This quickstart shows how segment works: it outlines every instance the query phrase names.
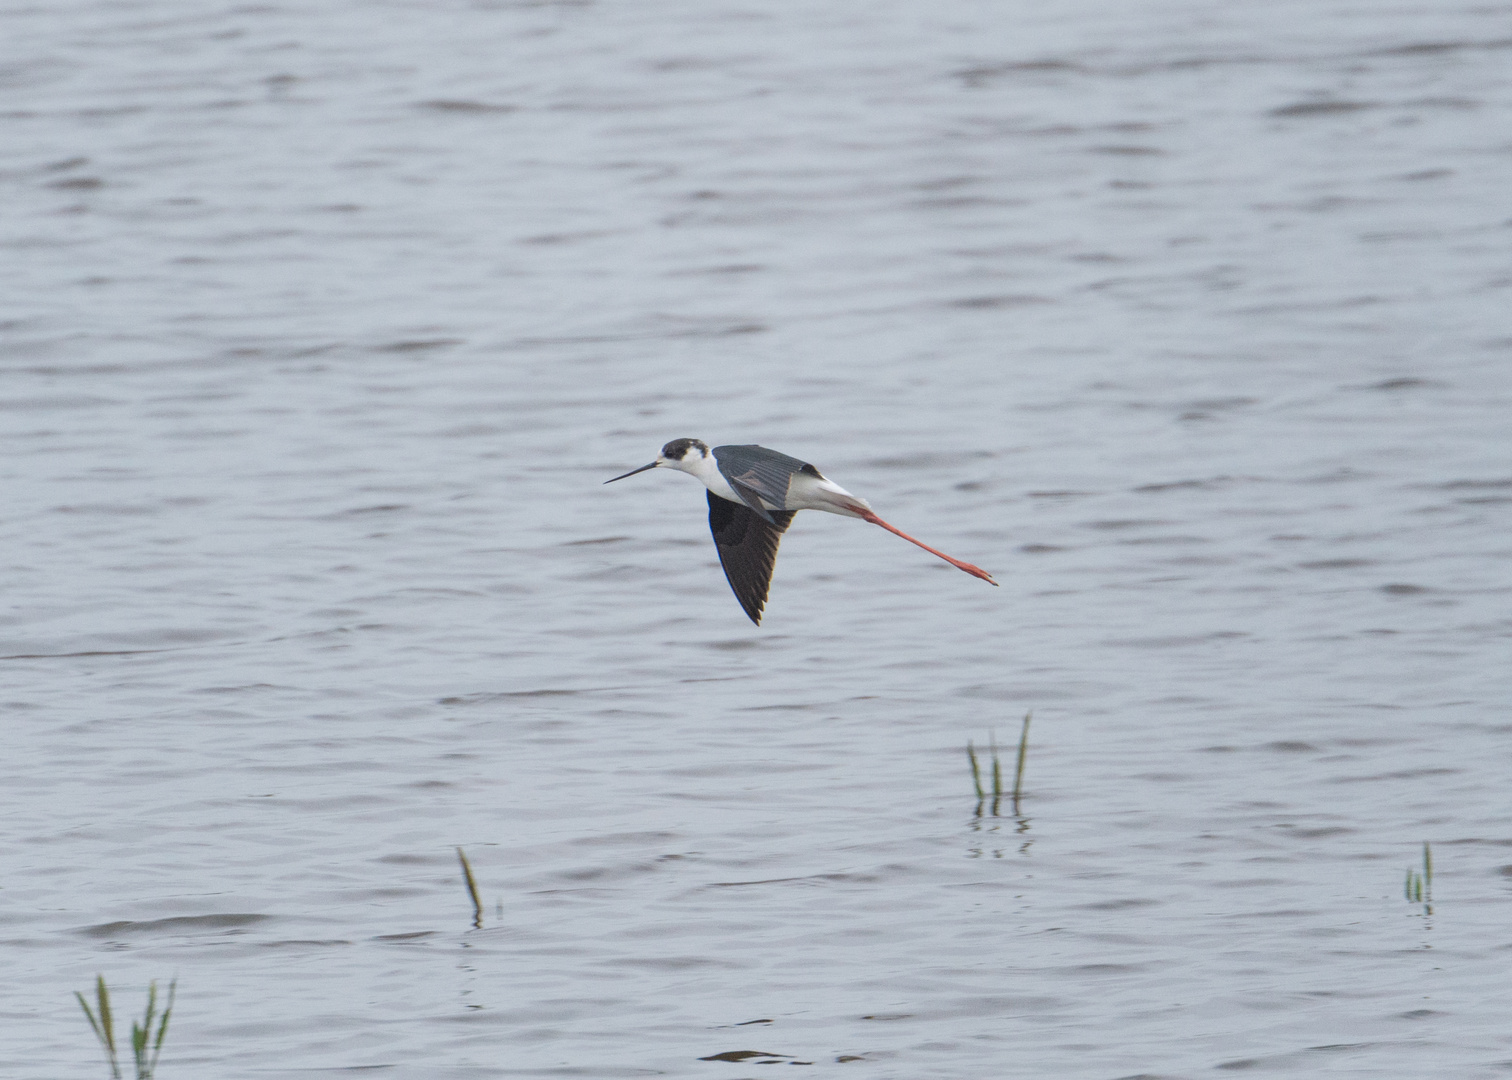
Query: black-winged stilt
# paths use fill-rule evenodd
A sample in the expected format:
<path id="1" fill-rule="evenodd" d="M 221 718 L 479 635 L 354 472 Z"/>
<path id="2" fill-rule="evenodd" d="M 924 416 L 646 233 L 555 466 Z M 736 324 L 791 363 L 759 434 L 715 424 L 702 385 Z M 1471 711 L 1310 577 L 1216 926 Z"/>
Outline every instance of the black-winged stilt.
<path id="1" fill-rule="evenodd" d="M 953 558 L 915 539 L 877 516 L 866 502 L 825 478 L 813 465 L 756 444 L 709 447 L 700 440 L 683 438 L 667 443 L 653 462 L 604 482 L 608 484 L 657 467 L 671 468 L 693 475 L 706 486 L 711 531 L 730 586 L 747 615 L 759 626 L 781 537 L 798 510 L 812 509 L 861 519 L 884 528 L 966 572 L 996 586 L 997 582 L 982 568 Z"/>

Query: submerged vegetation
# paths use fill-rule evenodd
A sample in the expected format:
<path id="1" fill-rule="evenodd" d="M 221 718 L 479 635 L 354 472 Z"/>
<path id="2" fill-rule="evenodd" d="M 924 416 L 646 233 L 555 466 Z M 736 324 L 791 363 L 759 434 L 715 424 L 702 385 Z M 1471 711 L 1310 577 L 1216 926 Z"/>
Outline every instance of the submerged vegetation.
<path id="1" fill-rule="evenodd" d="M 1421 871 L 1411 868 L 1407 869 L 1404 888 L 1405 898 L 1412 903 L 1422 903 L 1426 906 L 1432 904 L 1432 884 L 1433 872 L 1431 846 L 1427 841 L 1423 843 L 1423 867 Z"/>
<path id="2" fill-rule="evenodd" d="M 989 799 L 991 816 L 999 816 L 1001 802 L 1005 794 L 1010 799 L 1013 815 L 1019 815 L 1027 753 L 1027 741 L 1032 714 L 1032 710 L 1024 716 L 1019 743 L 1011 791 L 1004 788 L 1001 762 L 994 735 L 989 736 L 988 753 L 990 757 L 990 789 L 983 783 L 983 766 L 974 743 L 968 741 L 966 750 L 970 766 L 977 803 L 974 814 L 980 818 Z"/>
<path id="3" fill-rule="evenodd" d="M 136 1080 L 152 1080 L 168 1027 L 176 995 L 176 978 L 169 985 L 166 1003 L 160 1015 L 157 1011 L 158 999 L 156 980 L 149 984 L 148 996 L 143 1019 L 140 1023 L 133 1021 L 131 1031 L 131 1044 Z M 107 1057 L 113 1080 L 120 1080 L 122 1075 L 108 987 L 102 975 L 98 975 L 95 989 L 96 1009 L 92 1010 L 83 994 L 76 991 L 75 995 Z"/>

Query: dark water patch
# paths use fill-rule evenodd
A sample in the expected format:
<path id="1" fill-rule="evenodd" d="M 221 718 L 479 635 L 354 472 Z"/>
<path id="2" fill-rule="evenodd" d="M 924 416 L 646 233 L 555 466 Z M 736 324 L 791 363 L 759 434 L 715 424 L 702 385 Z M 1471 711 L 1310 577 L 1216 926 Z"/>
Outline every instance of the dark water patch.
<path id="1" fill-rule="evenodd" d="M 347 509 L 316 517 L 312 520 L 329 521 L 347 518 L 397 512 L 411 509 L 410 504 L 378 504 Z"/>
<path id="2" fill-rule="evenodd" d="M 402 340 L 373 346 L 373 351 L 380 353 L 395 353 L 400 354 L 427 351 L 446 348 L 464 343 L 464 339 L 456 338 L 434 338 L 432 339 L 414 339 Z"/>
<path id="3" fill-rule="evenodd" d="M 598 966 L 643 971 L 676 973 L 703 970 L 739 970 L 750 966 L 745 962 L 723 957 L 682 955 L 678 956 L 643 957 L 623 957 L 599 961 Z"/>
<path id="4" fill-rule="evenodd" d="M 586 693 L 592 691 L 575 689 L 537 689 L 535 690 L 504 692 L 482 692 L 438 699 L 438 704 L 457 706 L 466 706 L 482 704 L 502 700 L 563 697 Z"/>
<path id="5" fill-rule="evenodd" d="M 921 451 L 900 455 L 868 459 L 865 463 L 868 467 L 887 469 L 923 469 L 956 468 L 965 460 L 978 460 L 989 459 L 995 456 L 991 451 L 979 450 L 946 450 L 944 451 Z"/>
<path id="6" fill-rule="evenodd" d="M 916 199 L 908 204 L 910 208 L 922 210 L 964 210 L 1028 205 L 1029 200 L 997 197 L 966 195 L 955 195 Z"/>
<path id="7" fill-rule="evenodd" d="M 754 650 L 781 643 L 770 639 L 752 637 L 703 642 L 702 647 L 718 651 L 733 652 L 738 652 Z"/>
<path id="8" fill-rule="evenodd" d="M 1247 638 L 1252 636 L 1246 632 L 1232 631 L 1216 631 L 1203 634 L 1158 636 L 1120 639 L 1116 638 L 1108 639 L 1107 643 L 1114 646 L 1150 649 L 1179 648 L 1202 645 L 1214 642 Z"/>
<path id="9" fill-rule="evenodd" d="M 1130 490 L 1140 493 L 1161 493 L 1171 491 L 1198 491 L 1221 490 L 1240 482 L 1240 478 L 1220 476 L 1210 478 L 1173 481 L 1140 485 Z"/>
<path id="10" fill-rule="evenodd" d="M 1052 298 L 1029 294 L 1006 294 L 970 297 L 944 302 L 946 307 L 970 310 L 995 310 L 1056 303 Z"/>
<path id="11" fill-rule="evenodd" d="M 1112 911 L 1125 910 L 1159 905 L 1160 901 L 1152 898 L 1123 898 L 1078 905 L 1082 910 Z"/>
<path id="12" fill-rule="evenodd" d="M 506 114 L 518 111 L 518 106 L 470 100 L 452 99 L 436 99 L 417 103 L 417 107 L 436 112 L 458 114 Z"/>
<path id="13" fill-rule="evenodd" d="M 1512 488 L 1512 478 L 1483 480 L 1479 479 L 1462 479 L 1424 486 L 1439 490 L 1488 490 Z"/>
<path id="14" fill-rule="evenodd" d="M 343 939 L 288 939 L 256 943 L 256 948 L 267 949 L 321 947 L 348 946 L 354 943 Z"/>
<path id="15" fill-rule="evenodd" d="M 1069 679 L 1063 683 L 1016 683 L 1004 685 L 990 684 L 976 684 L 958 688 L 953 692 L 954 696 L 975 699 L 1012 702 L 1016 706 L 1023 703 L 1057 700 L 1072 700 L 1105 692 L 1101 684 Z"/>
<path id="16" fill-rule="evenodd" d="M 1394 391 L 1424 388 L 1442 388 L 1449 385 L 1441 381 L 1416 377 L 1399 377 L 1367 385 L 1364 389 L 1383 391 Z"/>
<path id="17" fill-rule="evenodd" d="M 571 841 L 572 846 L 634 846 L 667 843 L 678 839 L 680 834 L 664 831 L 645 831 L 641 832 L 617 833 L 581 838 Z"/>
<path id="18" fill-rule="evenodd" d="M 1089 975 L 1105 975 L 1134 974 L 1149 970 L 1148 964 L 1126 964 L 1102 962 L 1072 965 L 1063 971 Z"/>
<path id="19" fill-rule="evenodd" d="M 243 685 L 225 686 L 210 686 L 193 689 L 187 692 L 197 695 L 228 695 L 249 692 L 284 691 L 299 692 L 301 688 L 285 685 L 262 683 L 252 683 Z"/>
<path id="20" fill-rule="evenodd" d="M 733 1050 L 722 1052 L 699 1058 L 696 1060 L 738 1063 L 749 1061 L 754 1064 L 813 1064 L 809 1062 L 796 1062 L 789 1055 L 753 1050 Z"/>
<path id="21" fill-rule="evenodd" d="M 1129 157 L 1150 156 L 1164 156 L 1167 151 L 1154 147 L 1135 145 L 1103 145 L 1089 148 L 1087 152 L 1104 155 Z"/>
<path id="22" fill-rule="evenodd" d="M 623 230 L 584 230 L 582 231 L 551 233 L 534 235 L 521 238 L 516 242 L 524 245 L 537 246 L 549 246 L 562 245 L 579 241 L 599 239 L 619 234 Z"/>
<path id="23" fill-rule="evenodd" d="M 1101 531 L 1114 531 L 1172 525 L 1170 521 L 1162 519 L 1139 519 L 1105 519 L 1079 523 L 1079 527 Z"/>
<path id="24" fill-rule="evenodd" d="M 1329 570 L 1352 569 L 1376 565 L 1377 560 L 1362 558 L 1336 558 L 1332 559 L 1315 560 L 1298 563 L 1299 568 L 1311 570 Z"/>
<path id="25" fill-rule="evenodd" d="M 692 269 L 669 271 L 667 276 L 676 277 L 682 277 L 708 275 L 722 276 L 731 275 L 737 275 L 761 272 L 771 269 L 766 265 L 758 263 L 738 263 L 711 266 Z"/>
<path id="26" fill-rule="evenodd" d="M 1303 102 L 1271 109 L 1267 115 L 1278 117 L 1307 117 L 1349 114 L 1381 107 L 1382 102 L 1370 102 L 1339 100 L 1329 101 Z"/>
<path id="27" fill-rule="evenodd" d="M 1482 106 L 1483 102 L 1475 99 L 1446 97 L 1433 97 L 1413 100 L 1401 103 L 1403 108 L 1432 108 L 1462 110 L 1472 110 Z"/>
<path id="28" fill-rule="evenodd" d="M 115 939 L 129 936 L 186 935 L 212 931 L 235 934 L 246 928 L 272 920 L 275 916 L 250 913 L 234 913 L 197 916 L 182 916 L 146 921 L 120 921 L 79 928 L 73 932 L 90 937 Z"/>
<path id="29" fill-rule="evenodd" d="M 1437 41 L 1421 42 L 1389 47 L 1362 53 L 1365 56 L 1435 56 L 1464 51 L 1487 51 L 1512 49 L 1512 38 L 1495 38 L 1482 41 Z"/>
<path id="30" fill-rule="evenodd" d="M 770 328 L 765 324 L 752 321 L 719 323 L 700 327 L 670 328 L 658 331 L 634 332 L 548 337 L 520 337 L 501 344 L 500 349 L 533 349 L 565 345 L 625 343 L 625 342 L 691 338 L 715 338 L 767 332 Z"/>
<path id="31" fill-rule="evenodd" d="M 1340 826 L 1301 827 L 1285 823 L 1274 826 L 1279 830 L 1283 830 L 1287 836 L 1311 840 L 1352 834 L 1359 831 L 1355 828 Z"/>
<path id="32" fill-rule="evenodd" d="M 794 877 L 726 882 L 712 882 L 699 887 L 703 889 L 714 888 L 738 888 L 773 885 L 791 885 L 812 886 L 836 884 L 872 885 L 879 884 L 883 880 L 879 875 L 857 873 L 829 873 Z"/>
<path id="33" fill-rule="evenodd" d="M 1403 780 L 1434 776 L 1455 775 L 1465 772 L 1465 769 L 1453 767 L 1424 767 L 1426 768 L 1409 769 L 1366 775 L 1331 777 L 1323 782 L 1337 784 L 1366 783 L 1390 780 Z"/>
<path id="34" fill-rule="evenodd" d="M 62 653 L 39 653 L 0 655 L 0 660 L 62 659 L 92 657 L 105 657 L 146 655 L 176 651 L 175 649 L 144 649 L 140 650 L 98 650 Z"/>
<path id="35" fill-rule="evenodd" d="M 598 545 L 618 543 L 633 540 L 631 536 L 617 535 L 606 537 L 581 540 L 566 542 L 560 546 L 570 547 Z"/>
<path id="36" fill-rule="evenodd" d="M 1388 595 L 1406 596 L 1423 594 L 1433 591 L 1427 587 L 1404 583 L 1393 583 L 1380 586 L 1379 591 Z"/>
<path id="37" fill-rule="evenodd" d="M 47 412 L 99 408 L 105 406 L 117 406 L 122 404 L 121 400 L 91 395 L 70 395 L 61 394 L 24 398 L 0 398 L 0 411 L 9 412 Z"/>
<path id="38" fill-rule="evenodd" d="M 1081 64 L 1067 60 L 1051 59 L 1013 61 L 979 66 L 958 70 L 952 74 L 969 88 L 984 88 L 1001 79 L 1021 75 L 1080 72 L 1087 70 Z"/>
<path id="39" fill-rule="evenodd" d="M 372 860 L 377 863 L 395 865 L 445 865 L 449 866 L 455 863 L 454 855 L 448 854 L 397 854 L 382 856 Z"/>
<path id="40" fill-rule="evenodd" d="M 1175 546 L 1209 544 L 1213 541 L 1203 536 L 1175 535 L 1124 539 L 1117 541 L 1119 545 L 1144 547 L 1155 546 Z M 1168 563 L 1180 565 L 1208 565 L 1232 561 L 1226 559 L 1216 560 L 1193 557 L 1184 557 L 1177 559 L 1167 560 Z"/>

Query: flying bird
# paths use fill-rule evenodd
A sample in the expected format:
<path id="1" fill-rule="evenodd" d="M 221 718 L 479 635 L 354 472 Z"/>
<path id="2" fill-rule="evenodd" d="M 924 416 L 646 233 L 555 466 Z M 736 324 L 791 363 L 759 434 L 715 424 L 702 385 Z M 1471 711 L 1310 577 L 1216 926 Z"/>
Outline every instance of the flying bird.
<path id="1" fill-rule="evenodd" d="M 698 439 L 680 438 L 667 443 L 653 462 L 604 482 L 614 482 L 654 468 L 671 468 L 693 475 L 706 486 L 710 527 L 727 580 L 746 614 L 759 626 L 781 538 L 798 510 L 812 509 L 865 520 L 895 534 L 968 573 L 997 586 L 991 575 L 977 566 L 955 559 L 903 532 L 874 514 L 866 500 L 856 496 L 824 477 L 812 464 L 755 444 L 709 447 Z"/>

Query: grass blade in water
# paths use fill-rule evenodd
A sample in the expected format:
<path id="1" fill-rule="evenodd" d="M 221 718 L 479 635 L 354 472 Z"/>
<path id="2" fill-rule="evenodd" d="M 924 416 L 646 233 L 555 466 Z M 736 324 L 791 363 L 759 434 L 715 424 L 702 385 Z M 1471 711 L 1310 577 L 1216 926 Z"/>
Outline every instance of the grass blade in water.
<path id="1" fill-rule="evenodd" d="M 979 803 L 986 797 L 981 783 L 980 768 L 973 744 L 968 740 L 967 751 L 976 797 Z"/>
<path id="2" fill-rule="evenodd" d="M 1024 717 L 1018 749 L 1012 797 L 1015 813 L 1017 813 L 1022 791 L 1022 787 L 1027 755 L 1027 742 L 1030 724 L 1032 717 L 1032 710 Z"/>
<path id="3" fill-rule="evenodd" d="M 462 848 L 459 845 L 456 849 L 466 885 L 474 910 L 473 927 L 480 930 L 483 926 L 483 911 L 480 898 L 475 879 L 468 860 Z"/>
<path id="4" fill-rule="evenodd" d="M 118 1080 L 121 1076 L 117 1051 L 115 1046 L 113 1030 L 113 1020 L 110 1009 L 109 992 L 102 975 L 98 975 L 96 987 L 98 1015 L 92 1011 L 82 994 L 75 992 L 75 996 L 84 1012 L 98 1040 L 107 1054 L 107 1059 L 111 1069 L 112 1080 Z"/>

